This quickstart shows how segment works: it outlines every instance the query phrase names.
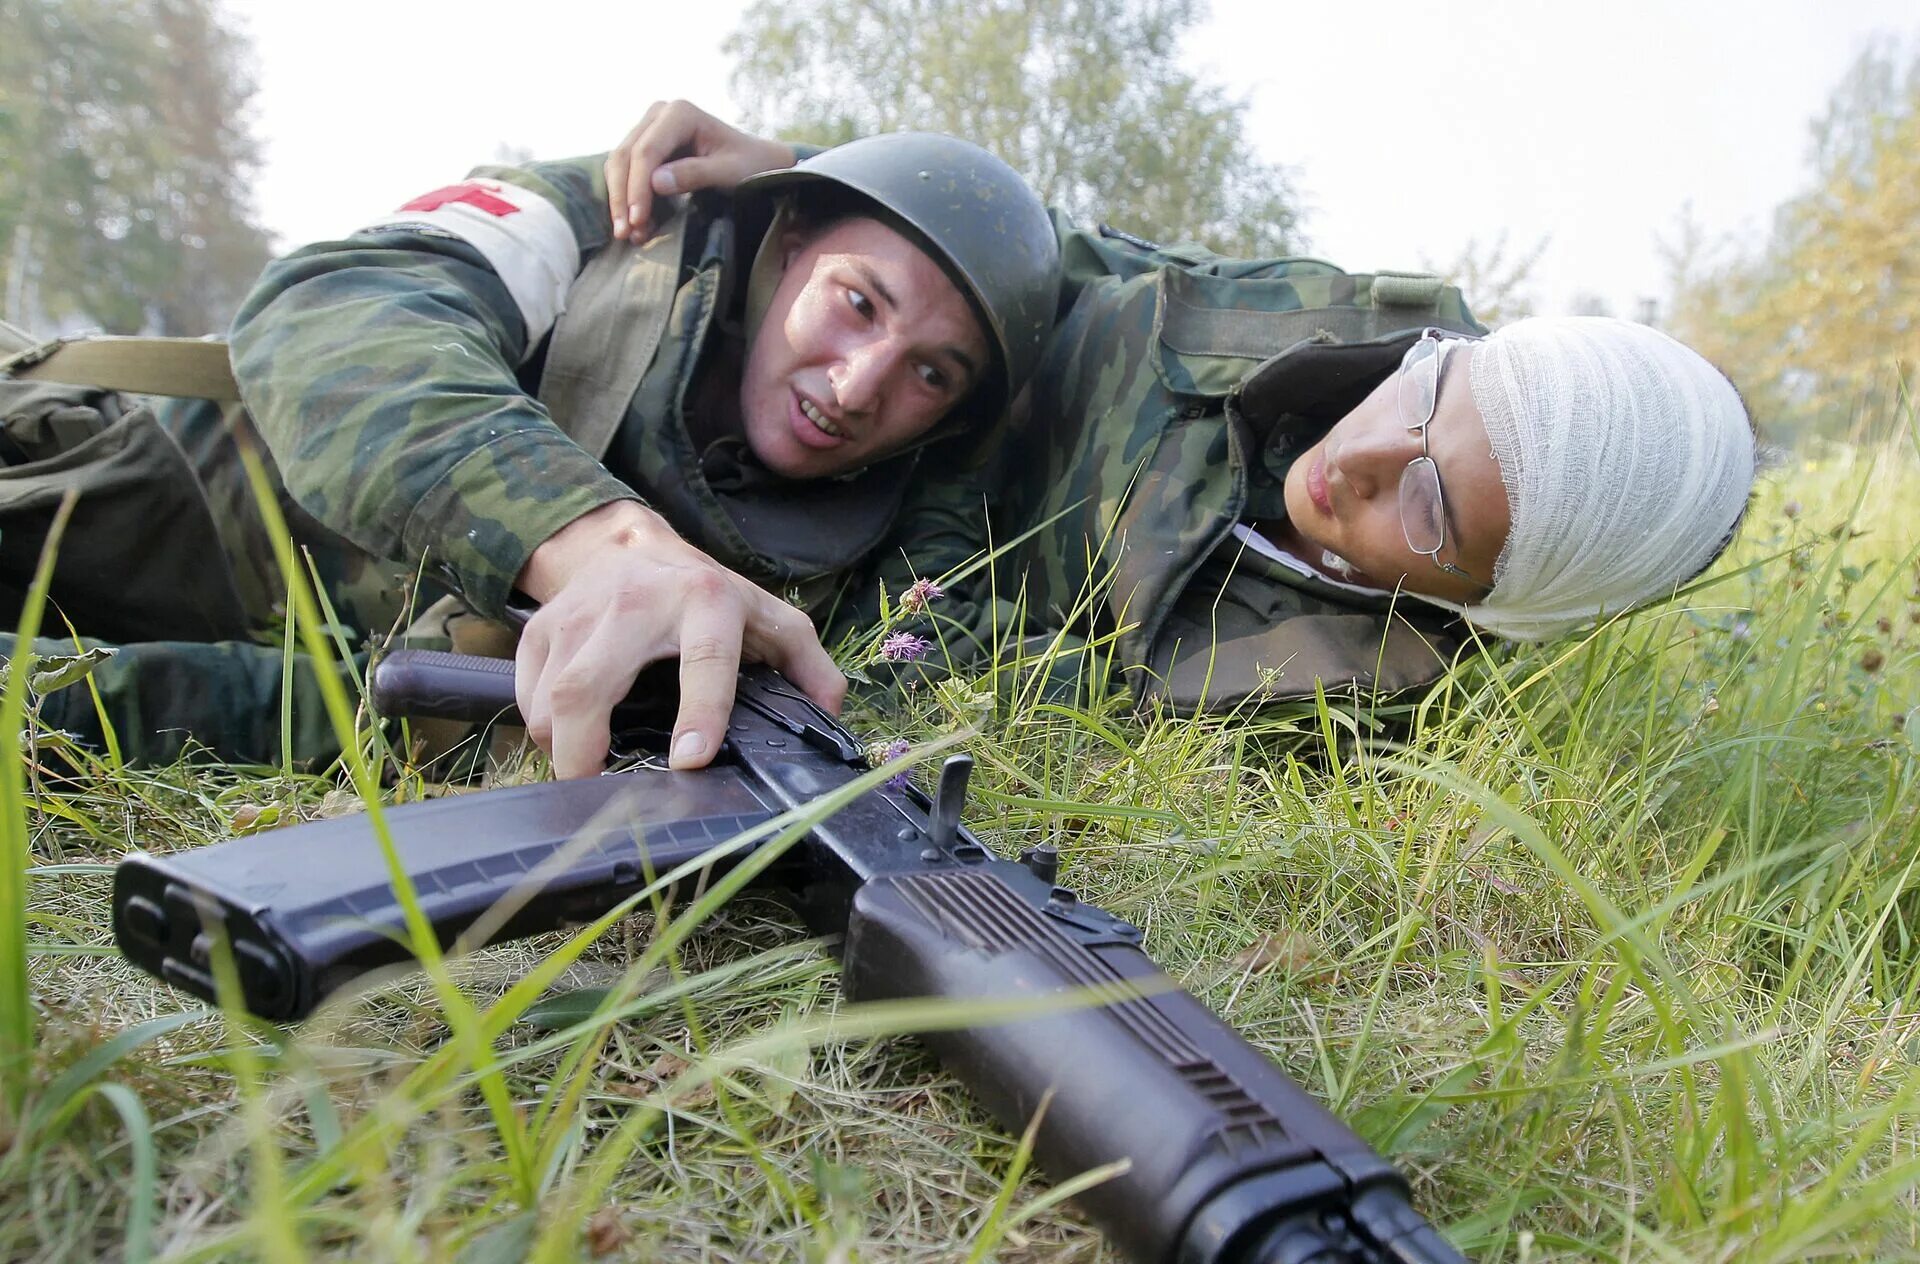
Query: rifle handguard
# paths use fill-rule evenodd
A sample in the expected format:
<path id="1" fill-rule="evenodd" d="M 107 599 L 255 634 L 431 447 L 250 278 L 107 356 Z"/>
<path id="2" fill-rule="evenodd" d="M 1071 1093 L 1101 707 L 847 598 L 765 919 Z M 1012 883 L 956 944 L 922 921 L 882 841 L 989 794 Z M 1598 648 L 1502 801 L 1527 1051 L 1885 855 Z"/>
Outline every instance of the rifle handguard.
<path id="1" fill-rule="evenodd" d="M 865 883 L 854 896 L 844 955 L 845 991 L 855 999 L 938 997 L 948 1000 L 1057 999 L 1059 1007 L 1013 1021 L 924 1033 L 923 1039 L 1008 1130 L 1019 1132 L 1043 1109 L 1034 1144 L 1039 1165 L 1059 1180 L 1124 1158 L 1127 1169 L 1077 1199 L 1136 1260 L 1207 1264 L 1235 1261 L 1396 1261 L 1459 1264 L 1464 1260 L 1409 1205 L 1406 1181 L 1391 1165 L 1208 1009 L 1159 970 L 1139 947 L 1135 928 L 1042 882 L 1020 866 L 999 860 L 964 870 L 883 877 Z"/>

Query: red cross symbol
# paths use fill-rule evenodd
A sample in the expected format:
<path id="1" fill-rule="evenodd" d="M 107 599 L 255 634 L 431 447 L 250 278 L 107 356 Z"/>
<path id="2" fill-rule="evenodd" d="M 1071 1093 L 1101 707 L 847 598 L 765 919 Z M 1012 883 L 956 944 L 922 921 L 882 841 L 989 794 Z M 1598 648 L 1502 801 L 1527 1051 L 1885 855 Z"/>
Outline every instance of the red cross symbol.
<path id="1" fill-rule="evenodd" d="M 449 203 L 464 203 L 493 216 L 502 217 L 516 213 L 520 209 L 512 203 L 496 195 L 486 186 L 472 181 L 443 187 L 411 200 L 398 209 L 405 211 L 433 211 Z"/>

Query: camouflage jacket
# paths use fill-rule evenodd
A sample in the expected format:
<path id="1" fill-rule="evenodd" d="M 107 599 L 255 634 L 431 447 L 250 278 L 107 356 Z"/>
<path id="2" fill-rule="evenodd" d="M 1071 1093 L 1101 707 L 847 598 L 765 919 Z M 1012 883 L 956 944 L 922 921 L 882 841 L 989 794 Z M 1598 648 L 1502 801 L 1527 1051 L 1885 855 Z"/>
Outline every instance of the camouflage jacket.
<path id="1" fill-rule="evenodd" d="M 1235 523 L 1284 519 L 1282 489 L 1288 466 L 1387 375 L 1424 325 L 1481 333 L 1454 287 L 1418 273 L 1350 274 L 1316 259 L 1230 260 L 1194 246 L 1158 247 L 1119 235 L 1074 233 L 1062 238 L 1071 300 L 1032 385 L 1032 418 L 1008 464 L 999 513 L 1038 532 L 1006 559 L 1000 591 L 1024 591 L 1029 610 L 1113 636 L 1113 656 L 1139 692 L 1185 711 L 1225 709 L 1250 698 L 1280 700 L 1358 685 L 1394 692 L 1433 681 L 1460 643 L 1461 629 L 1451 615 L 1410 601 L 1368 596 L 1300 573 L 1249 548 L 1234 532 Z"/>
<path id="2" fill-rule="evenodd" d="M 482 613 L 498 615 L 532 549 L 575 517 L 616 499 L 642 499 L 716 560 L 826 617 L 861 567 L 884 557 L 901 573 L 938 574 L 982 546 L 984 514 L 958 440 L 889 459 L 855 476 L 800 484 L 768 475 L 737 439 L 696 448 L 685 421 L 698 400 L 689 387 L 718 340 L 739 337 L 729 322 L 735 268 L 750 261 L 752 243 L 735 243 L 727 198 L 699 195 L 678 210 L 664 287 L 626 315 L 658 341 L 626 397 L 610 399 L 591 367 L 626 334 L 567 317 L 595 273 L 618 272 L 636 248 L 610 241 L 600 156 L 514 168 L 486 167 L 344 240 L 313 244 L 271 265 L 242 308 L 232 331 L 233 362 L 242 393 L 294 502 L 373 558 L 430 563 Z M 937 489 L 912 476 L 918 465 L 943 471 Z M 908 497 L 918 521 L 902 518 Z"/>
<path id="3" fill-rule="evenodd" d="M 938 613 L 947 659 L 964 662 L 1004 632 L 1088 624 L 1072 614 L 1096 593 L 1092 631 L 1117 631 L 1120 666 L 1148 670 L 1146 689 L 1190 706 L 1255 692 L 1310 693 L 1316 681 L 1401 687 L 1430 680 L 1448 646 L 1442 620 L 1407 612 L 1243 558 L 1229 544 L 1234 521 L 1275 513 L 1287 462 L 1340 414 L 1328 406 L 1389 371 L 1410 331 L 1428 323 L 1476 331 L 1455 290 L 1415 275 L 1352 276 L 1317 260 L 1232 261 L 1191 247 L 1158 248 L 1059 222 L 1068 275 L 1059 327 L 1032 387 L 1030 418 L 1010 443 L 1002 430 L 902 458 L 860 480 L 799 484 L 766 479 L 735 444 L 695 451 L 684 424 L 694 370 L 724 327 L 732 267 L 742 261 L 723 200 L 696 199 L 686 212 L 657 351 L 637 389 L 614 408 L 612 433 L 583 447 L 547 406 L 546 372 L 560 355 L 569 288 L 609 249 L 599 158 L 475 172 L 488 186 L 443 189 L 349 240 L 313 245 L 272 266 L 234 327 L 235 372 L 295 502 L 371 556 L 411 562 L 429 556 L 481 612 L 498 612 L 532 547 L 579 514 L 623 496 L 647 500 L 710 555 L 766 586 L 807 601 L 817 620 L 845 630 L 873 617 L 879 583 L 897 593 L 916 575 L 942 575 L 987 546 L 983 503 L 994 501 L 1001 540 L 1038 527 L 1026 544 L 1003 555 L 994 599 L 968 600 L 964 589 Z M 561 225 L 564 259 L 492 254 L 443 222 L 449 213 L 482 214 L 492 198 Z M 1013 593 L 1025 596 L 1024 627 L 1014 627 Z M 541 297 L 539 264 L 558 291 Z"/>

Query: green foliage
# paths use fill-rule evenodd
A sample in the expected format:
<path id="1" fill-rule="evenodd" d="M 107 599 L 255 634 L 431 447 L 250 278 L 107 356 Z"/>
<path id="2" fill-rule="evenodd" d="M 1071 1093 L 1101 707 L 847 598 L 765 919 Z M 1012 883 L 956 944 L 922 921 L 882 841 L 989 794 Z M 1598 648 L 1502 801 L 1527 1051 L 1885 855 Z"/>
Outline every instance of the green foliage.
<path id="1" fill-rule="evenodd" d="M 1667 249 L 1674 288 L 1673 332 L 1720 364 L 1743 390 L 1761 423 L 1777 433 L 1882 436 L 1900 413 L 1898 366 L 1920 364 L 1920 44 L 1903 57 L 1895 43 L 1880 43 L 1861 54 L 1812 128 L 1810 188 L 1778 209 L 1770 239 L 1756 253 L 1724 257 L 1686 220 Z"/>
<path id="2" fill-rule="evenodd" d="M 979 760 L 971 825 L 1002 854 L 1053 843 L 1069 884 L 1137 925 L 1170 971 L 1410 1172 L 1421 1204 L 1475 1260 L 1787 1261 L 1910 1257 L 1920 1170 L 1909 1139 L 1920 1100 L 1920 692 L 1920 449 L 1899 443 L 1824 451 L 1763 486 L 1731 558 L 1684 600 L 1569 640 L 1463 664 L 1408 715 L 1351 695 L 1296 709 L 1190 721 L 1135 713 L 1120 694 L 1061 701 L 1043 688 L 1058 664 L 1003 656 L 982 678 L 922 686 L 862 729 L 904 735 L 921 761 L 961 743 Z M 19 790 L 5 797 L 4 889 L 18 898 L 1 1016 L 33 1015 L 8 1031 L 16 1103 L 0 1125 L 0 1258 L 138 1258 L 146 1243 L 174 1258 L 529 1259 L 1118 1260 L 1057 1202 L 1084 1174 L 1034 1171 L 1022 1140 L 997 1130 L 901 1032 L 1008 1017 L 989 1005 L 842 1003 L 827 959 L 777 907 L 743 898 L 744 866 L 671 905 L 666 881 L 578 932 L 445 955 L 431 976 L 390 977 L 283 1032 L 200 1010 L 117 959 L 107 938 L 108 866 L 131 841 L 160 852 L 211 842 L 269 807 L 284 822 L 352 809 L 372 787 L 367 759 L 351 758 L 357 782 L 204 766 L 138 771 L 83 756 L 37 728 Z M 766 859 L 833 803 L 776 822 Z M 419 798 L 418 779 L 393 766 L 389 797 Z M 10 696 L 30 727 L 23 667 Z M 348 746 L 393 756 L 365 729 Z"/>
<path id="3" fill-rule="evenodd" d="M 34 1046 L 35 1018 L 29 990 L 25 875 L 30 863 L 26 766 L 18 735 L 27 732 L 32 654 L 16 653 L 5 665 L 5 695 L 0 700 L 0 1131 L 11 1132 L 23 1105 L 31 1077 L 30 1057 Z M 17 644 L 31 645 L 42 616 L 59 534 L 63 532 L 74 500 L 70 494 L 60 510 L 22 610 Z"/>
<path id="4" fill-rule="evenodd" d="M 1183 0 L 755 0 L 724 47 L 738 60 L 731 84 L 749 126 L 816 143 L 837 143 L 855 136 L 902 129 L 936 130 L 966 137 L 998 154 L 1023 173 L 1047 201 L 1086 223 L 1105 222 L 1160 241 L 1195 240 L 1231 255 L 1278 255 L 1298 246 L 1298 203 L 1285 171 L 1259 160 L 1247 132 L 1245 105 L 1178 66 L 1179 39 L 1204 16 L 1204 4 Z"/>
<path id="5" fill-rule="evenodd" d="M 247 106 L 253 92 L 244 40 L 218 26 L 213 0 L 0 0 L 0 286 L 5 318 L 17 324 L 74 319 L 119 332 L 204 333 L 220 329 L 269 255 L 267 236 L 253 221 L 246 185 L 258 163 L 257 146 L 248 131 Z"/>

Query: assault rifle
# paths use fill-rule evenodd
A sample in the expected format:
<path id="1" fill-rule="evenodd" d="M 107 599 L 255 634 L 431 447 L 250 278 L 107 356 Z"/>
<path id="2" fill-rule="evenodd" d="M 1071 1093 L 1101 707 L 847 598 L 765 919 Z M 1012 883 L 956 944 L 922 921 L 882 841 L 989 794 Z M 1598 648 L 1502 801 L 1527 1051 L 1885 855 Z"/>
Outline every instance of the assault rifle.
<path id="1" fill-rule="evenodd" d="M 1080 1204 L 1130 1257 L 1145 1264 L 1464 1264 L 1463 1258 L 1412 1208 L 1402 1174 L 1147 958 L 1138 929 L 1056 885 L 1056 853 L 1033 847 L 1017 862 L 996 857 L 960 821 L 972 760 L 947 758 L 931 797 L 910 785 L 879 785 L 828 817 L 766 873 L 815 931 L 836 940 L 849 998 L 1062 998 L 1028 1017 L 921 1037 L 1008 1129 L 1022 1130 L 1049 1096 L 1036 1136 L 1036 1157 L 1059 1178 L 1126 1159 L 1125 1171 L 1079 1195 Z M 442 941 L 448 944 L 511 891 L 525 899 L 493 936 L 501 939 L 598 916 L 660 874 L 707 855 L 721 869 L 745 858 L 716 846 L 867 772 L 865 751 L 847 730 L 771 669 L 743 669 L 724 749 L 711 768 L 677 773 L 635 758 L 664 740 L 638 696 L 618 718 L 615 769 L 596 778 L 501 789 L 399 807 L 388 814 L 394 844 Z M 402 918 L 379 846 L 361 819 L 310 822 L 170 856 L 131 855 L 116 869 L 115 939 L 127 959 L 198 996 L 215 996 L 206 919 L 222 920 L 248 1008 L 268 1020 L 296 1020 L 356 975 L 407 956 Z M 513 715 L 511 662 L 409 650 L 388 655 L 373 672 L 374 703 L 383 713 L 484 721 Z M 1111 999 L 1089 1008 L 1088 991 Z"/>

